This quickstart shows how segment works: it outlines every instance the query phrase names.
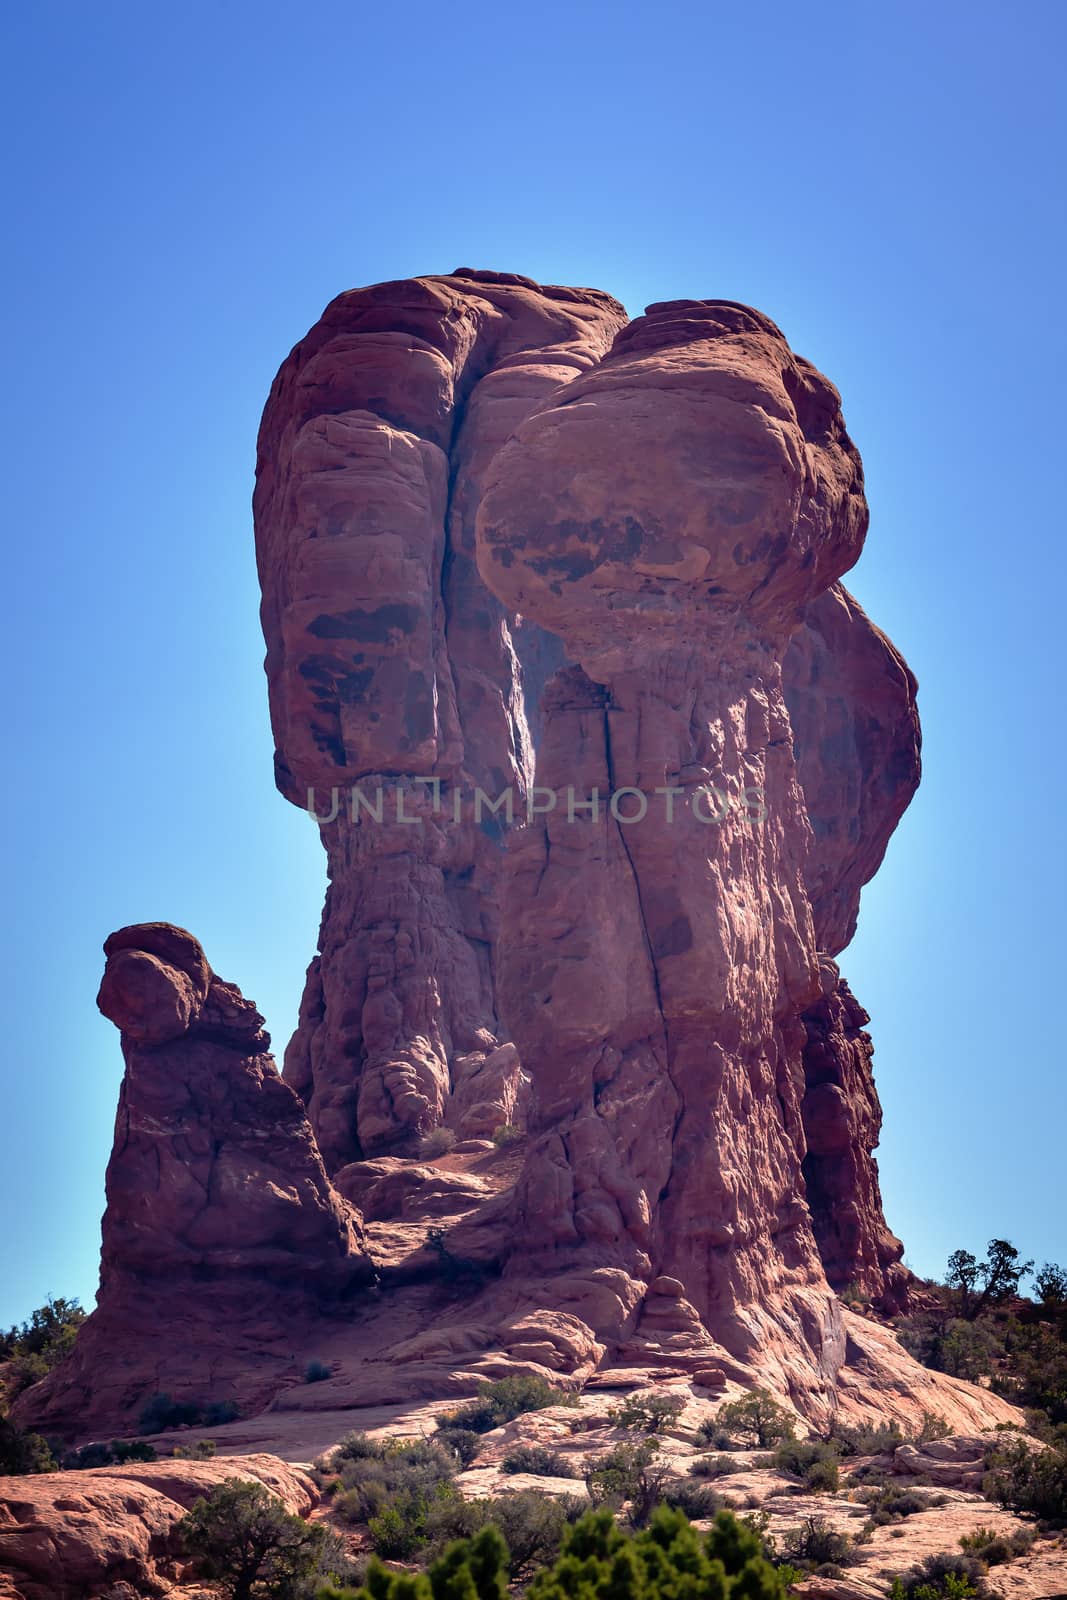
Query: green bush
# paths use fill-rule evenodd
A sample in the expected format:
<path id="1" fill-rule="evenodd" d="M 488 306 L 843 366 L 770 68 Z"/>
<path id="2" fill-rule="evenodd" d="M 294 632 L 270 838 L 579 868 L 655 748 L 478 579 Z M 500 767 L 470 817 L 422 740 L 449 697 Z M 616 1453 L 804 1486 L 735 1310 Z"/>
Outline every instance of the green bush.
<path id="1" fill-rule="evenodd" d="M 459 1427 L 480 1434 L 488 1432 L 523 1414 L 559 1405 L 577 1405 L 577 1398 L 572 1394 L 558 1388 L 539 1376 L 519 1374 L 495 1381 L 480 1384 L 475 1398 L 451 1410 L 438 1414 L 436 1428 L 443 1430 Z"/>
<path id="2" fill-rule="evenodd" d="M 984 1582 L 984 1568 L 981 1562 L 970 1556 L 960 1553 L 944 1552 L 927 1557 L 907 1574 L 895 1577 L 888 1592 L 891 1600 L 967 1600 L 971 1597 L 983 1595 L 987 1592 Z"/>
<path id="3" fill-rule="evenodd" d="M 733 1474 L 738 1470 L 738 1464 L 727 1455 L 721 1455 L 701 1457 L 689 1463 L 689 1473 L 695 1477 L 712 1479 Z"/>
<path id="4" fill-rule="evenodd" d="M 718 1445 L 722 1442 L 728 1446 L 767 1449 L 793 1434 L 795 1425 L 793 1416 L 764 1389 L 756 1389 L 737 1400 L 722 1405 L 712 1419 L 701 1424 L 697 1431 L 701 1440 Z"/>
<path id="5" fill-rule="evenodd" d="M 282 1503 L 261 1484 L 231 1479 L 197 1501 L 177 1525 L 178 1540 L 203 1577 L 221 1583 L 223 1593 L 232 1600 L 284 1600 L 297 1594 L 300 1582 L 311 1578 L 319 1567 L 327 1532 L 322 1524 L 312 1525 L 286 1511 Z"/>
<path id="6" fill-rule="evenodd" d="M 1055 1527 L 1067 1526 L 1067 1450 L 1053 1446 L 1037 1451 L 1020 1439 L 1011 1444 L 994 1449 L 987 1460 L 988 1471 L 983 1484 L 983 1491 L 987 1497 L 1019 1513 L 1031 1515 L 1041 1521 Z"/>
<path id="7" fill-rule="evenodd" d="M 499 1148 L 504 1148 L 510 1145 L 521 1141 L 524 1136 L 522 1128 L 510 1123 L 506 1123 L 496 1128 L 491 1135 L 492 1142 Z"/>
<path id="8" fill-rule="evenodd" d="M 151 1444 L 144 1440 L 125 1441 L 113 1440 L 109 1444 L 102 1442 L 91 1443 L 64 1455 L 62 1465 L 65 1470 L 84 1470 L 117 1463 L 155 1461 L 158 1453 Z"/>
<path id="9" fill-rule="evenodd" d="M 139 1417 L 139 1427 L 145 1434 L 155 1434 L 186 1425 L 219 1426 L 234 1420 L 240 1415 L 236 1402 L 229 1400 L 212 1402 L 176 1401 L 165 1391 L 154 1396 L 143 1408 Z"/>
<path id="10" fill-rule="evenodd" d="M 442 1485 L 447 1485 L 457 1469 L 456 1456 L 438 1440 L 375 1440 L 360 1434 L 349 1435 L 326 1461 L 316 1465 L 315 1476 L 321 1487 L 332 1481 L 335 1514 L 348 1523 L 368 1525 L 376 1549 L 381 1538 L 386 1547 L 378 1553 L 386 1554 L 398 1542 L 407 1542 L 414 1526 L 424 1531 L 425 1518 L 434 1495 Z M 398 1513 L 376 1530 L 370 1522 L 389 1511 Z"/>
<path id="11" fill-rule="evenodd" d="M 445 1155 L 453 1149 L 457 1142 L 457 1136 L 454 1130 L 444 1127 L 439 1127 L 432 1130 L 421 1139 L 418 1148 L 418 1156 L 423 1159 L 431 1159 Z"/>
<path id="12" fill-rule="evenodd" d="M 608 1510 L 588 1512 L 563 1532 L 561 1554 L 535 1574 L 526 1592 L 530 1600 L 685 1600 L 785 1600 L 785 1579 L 764 1557 L 758 1537 L 729 1513 L 720 1512 L 710 1533 L 700 1535 L 680 1512 L 660 1506 L 645 1529 L 633 1535 L 618 1527 Z M 501 1536 L 487 1526 L 471 1538 L 450 1547 L 424 1574 L 399 1574 L 373 1565 L 363 1589 L 319 1591 L 324 1600 L 506 1600 L 508 1555 Z"/>
<path id="13" fill-rule="evenodd" d="M 971 1534 L 962 1536 L 959 1541 L 962 1551 L 989 1566 L 1005 1563 L 1027 1553 L 1034 1542 L 1035 1532 L 1027 1528 L 1018 1529 L 1009 1534 L 1001 1533 L 982 1525 Z"/>
<path id="14" fill-rule="evenodd" d="M 778 1470 L 786 1472 L 797 1478 L 805 1478 L 810 1469 L 817 1464 L 828 1463 L 837 1466 L 839 1454 L 838 1447 L 832 1440 L 810 1439 L 803 1440 L 791 1437 L 784 1440 L 776 1449 L 770 1463 Z"/>
<path id="15" fill-rule="evenodd" d="M 455 1454 L 460 1464 L 464 1467 L 469 1466 L 476 1457 L 481 1446 L 482 1438 L 474 1429 L 449 1425 L 438 1429 L 437 1440 Z"/>
<path id="16" fill-rule="evenodd" d="M 784 1536 L 782 1546 L 784 1555 L 790 1562 L 810 1571 L 826 1564 L 839 1564 L 847 1559 L 853 1542 L 848 1535 L 837 1532 L 823 1517 L 807 1517 L 798 1528 L 791 1530 Z"/>
<path id="17" fill-rule="evenodd" d="M 811 1462 L 804 1474 L 804 1483 L 813 1493 L 836 1493 L 840 1484 L 840 1471 L 836 1459 L 828 1457 Z"/>
<path id="18" fill-rule="evenodd" d="M 559 1453 L 538 1444 L 521 1444 L 512 1448 L 504 1457 L 501 1463 L 501 1470 L 509 1474 L 527 1473 L 546 1477 L 573 1478 L 577 1475 L 571 1460 Z"/>
<path id="19" fill-rule="evenodd" d="M 888 1421 L 879 1425 L 862 1425 L 851 1426 L 835 1423 L 830 1434 L 829 1441 L 843 1457 L 892 1454 L 899 1445 L 907 1441 L 905 1435 L 897 1423 Z"/>
<path id="20" fill-rule="evenodd" d="M 328 1380 L 332 1375 L 332 1370 L 330 1366 L 318 1359 L 314 1359 L 307 1364 L 304 1374 L 305 1383 L 311 1384 Z"/>
<path id="21" fill-rule="evenodd" d="M 633 1394 L 616 1407 L 609 1408 L 608 1415 L 613 1424 L 618 1427 L 651 1435 L 660 1433 L 679 1417 L 686 1404 L 686 1396 L 679 1394 Z"/>
<path id="22" fill-rule="evenodd" d="M 657 1444 L 650 1438 L 638 1444 L 621 1443 L 586 1467 L 585 1480 L 591 1502 L 595 1507 L 604 1506 L 617 1510 L 627 1504 L 629 1519 L 634 1526 L 643 1526 L 656 1506 L 662 1501 L 669 1474 L 666 1469 L 656 1464 Z"/>
<path id="23" fill-rule="evenodd" d="M 58 1465 L 46 1440 L 38 1434 L 21 1430 L 0 1413 L 0 1476 L 31 1475 L 56 1471 Z"/>
<path id="24" fill-rule="evenodd" d="M 891 1484 L 884 1486 L 861 1490 L 858 1497 L 868 1508 L 871 1523 L 875 1526 L 886 1526 L 898 1522 L 935 1504 L 944 1503 L 943 1497 L 926 1497 L 912 1489 L 906 1489 Z"/>
<path id="25" fill-rule="evenodd" d="M 70 1353 L 86 1315 L 78 1300 L 49 1297 L 45 1304 L 34 1311 L 25 1323 L 14 1326 L 0 1337 L 0 1357 L 9 1363 L 5 1372 L 5 1387 L 12 1398 L 42 1378 Z"/>
<path id="26" fill-rule="evenodd" d="M 723 1506 L 723 1497 L 707 1486 L 690 1480 L 670 1480 L 662 1490 L 662 1503 L 680 1511 L 691 1521 L 712 1519 Z"/>

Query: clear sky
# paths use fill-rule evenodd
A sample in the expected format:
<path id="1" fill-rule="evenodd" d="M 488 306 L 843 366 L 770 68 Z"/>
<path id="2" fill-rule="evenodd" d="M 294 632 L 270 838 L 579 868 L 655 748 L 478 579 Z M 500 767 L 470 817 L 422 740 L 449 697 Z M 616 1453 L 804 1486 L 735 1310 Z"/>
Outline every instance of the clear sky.
<path id="1" fill-rule="evenodd" d="M 277 365 L 339 290 L 468 264 L 611 290 L 636 314 L 651 300 L 719 296 L 759 306 L 837 383 L 867 470 L 872 532 L 849 584 L 918 672 L 926 780 L 864 901 L 860 932 L 841 964 L 871 1016 L 886 1127 L 880 1158 L 888 1216 L 918 1271 L 939 1271 L 949 1250 L 1006 1234 L 1032 1256 L 1063 1260 L 1063 696 L 1064 66 L 1067 6 L 1055 3 L 641 3 L 544 0 L 538 6 L 191 0 L 182 5 L 40 3 L 9 8 L 2 57 L 7 239 L 0 260 L 5 331 L 3 878 L 4 1067 L 0 1147 L 0 1325 L 24 1316 L 50 1292 L 93 1300 L 107 1155 L 121 1070 L 118 1035 L 94 1010 L 104 936 L 126 922 L 171 919 L 198 934 L 214 967 L 256 1000 L 283 1048 L 317 931 L 325 868 L 312 825 L 274 792 L 249 507 L 258 416 Z"/>

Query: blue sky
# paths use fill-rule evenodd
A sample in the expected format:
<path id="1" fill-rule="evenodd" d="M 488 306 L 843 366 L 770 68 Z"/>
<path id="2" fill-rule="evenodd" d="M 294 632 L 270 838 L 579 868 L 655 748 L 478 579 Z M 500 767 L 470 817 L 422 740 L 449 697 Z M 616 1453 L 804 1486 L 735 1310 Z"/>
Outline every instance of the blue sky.
<path id="1" fill-rule="evenodd" d="M 1038 1259 L 1067 1259 L 1063 1220 L 1063 988 L 1062 475 L 1064 53 L 1067 11 L 1061 4 L 673 4 L 409 5 L 230 3 L 55 5 L 8 11 L 2 100 L 8 168 L 3 256 L 5 519 L 3 877 L 6 1058 L 0 1126 L 0 1325 L 25 1316 L 48 1292 L 94 1298 L 105 1164 L 122 1068 L 117 1034 L 94 1010 L 106 933 L 127 922 L 167 918 L 195 931 L 216 968 L 258 1002 L 282 1050 L 317 933 L 325 870 L 313 826 L 274 792 L 249 509 L 258 416 L 277 365 L 334 294 L 350 286 L 470 264 L 607 289 L 637 314 L 651 300 L 714 295 L 759 306 L 837 383 L 867 470 L 871 537 L 849 584 L 919 674 L 926 780 L 864 901 L 859 934 L 841 964 L 871 1016 L 886 1125 L 880 1157 L 888 1216 L 917 1271 L 939 1271 L 949 1250 L 1005 1234 Z"/>

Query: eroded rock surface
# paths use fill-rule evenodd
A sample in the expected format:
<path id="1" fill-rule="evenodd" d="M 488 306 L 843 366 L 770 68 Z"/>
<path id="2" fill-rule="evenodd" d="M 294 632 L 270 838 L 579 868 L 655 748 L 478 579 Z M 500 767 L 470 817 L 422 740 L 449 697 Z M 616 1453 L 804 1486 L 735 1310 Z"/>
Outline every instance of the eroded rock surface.
<path id="1" fill-rule="evenodd" d="M 412 1150 L 419 1136 L 446 1120 L 464 1132 L 492 1131 L 515 1116 L 516 1083 L 499 1074 L 452 1116 L 447 1105 L 457 1079 L 466 1093 L 471 1058 L 493 1056 L 501 1040 L 492 969 L 504 813 L 489 810 L 505 792 L 521 810 L 534 765 L 528 711 L 535 715 L 539 686 L 562 658 L 558 642 L 505 608 L 477 576 L 473 528 L 485 472 L 510 430 L 546 395 L 597 360 L 626 319 L 619 304 L 599 291 L 543 287 L 516 275 L 461 271 L 450 276 L 381 285 L 340 295 L 281 368 L 265 410 L 260 437 L 255 512 L 277 776 L 283 794 L 329 818 L 337 791 L 338 816 L 320 828 L 331 878 L 318 946 L 284 1074 L 303 1097 L 330 1170 L 365 1155 Z M 367 798 L 352 817 L 351 788 L 357 781 Z"/>
<path id="2" fill-rule="evenodd" d="M 84 1432 L 99 1418 L 115 1421 L 159 1390 L 205 1403 L 231 1397 L 249 1383 L 249 1342 L 270 1350 L 281 1317 L 295 1324 L 318 1309 L 347 1301 L 373 1278 L 359 1213 L 329 1183 L 300 1099 L 277 1073 L 259 1011 L 234 987 L 214 975 L 196 938 L 181 929 L 158 922 L 121 929 L 105 942 L 107 964 L 97 1003 L 120 1030 L 126 1067 L 116 1119 L 115 1144 L 107 1172 L 98 1308 L 81 1330 L 72 1358 L 23 1399 L 39 1427 L 76 1422 Z"/>
<path id="3" fill-rule="evenodd" d="M 188 1564 L 174 1539 L 174 1527 L 196 1499 L 234 1476 L 263 1484 L 293 1513 L 306 1515 L 319 1498 L 310 1477 L 273 1456 L 253 1453 L 234 1461 L 223 1458 L 209 1461 L 163 1461 L 0 1480 L 0 1594 L 6 1578 L 10 1593 L 22 1600 L 90 1600 L 94 1597 L 161 1595 L 181 1592 L 172 1587 Z"/>

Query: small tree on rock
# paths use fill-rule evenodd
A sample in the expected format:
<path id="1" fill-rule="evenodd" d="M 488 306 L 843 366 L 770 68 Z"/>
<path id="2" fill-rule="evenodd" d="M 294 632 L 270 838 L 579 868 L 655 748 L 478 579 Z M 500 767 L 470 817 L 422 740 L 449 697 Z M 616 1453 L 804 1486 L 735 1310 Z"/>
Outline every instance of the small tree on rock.
<path id="1" fill-rule="evenodd" d="M 205 1578 L 218 1581 L 229 1600 L 289 1600 L 297 1585 L 315 1572 L 326 1536 L 326 1529 L 287 1512 L 282 1503 L 261 1484 L 233 1479 L 219 1486 L 209 1496 L 197 1500 L 177 1527 L 178 1538 Z"/>

